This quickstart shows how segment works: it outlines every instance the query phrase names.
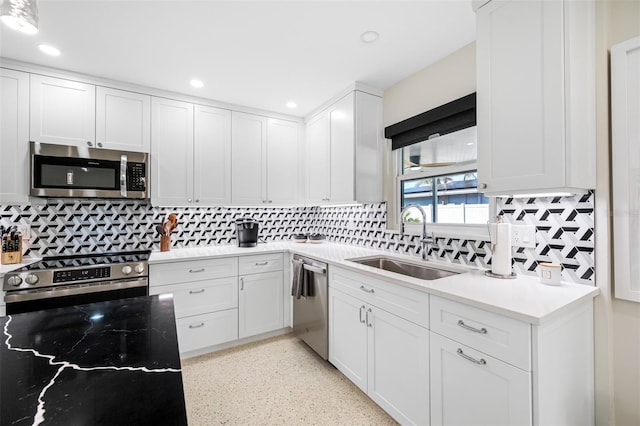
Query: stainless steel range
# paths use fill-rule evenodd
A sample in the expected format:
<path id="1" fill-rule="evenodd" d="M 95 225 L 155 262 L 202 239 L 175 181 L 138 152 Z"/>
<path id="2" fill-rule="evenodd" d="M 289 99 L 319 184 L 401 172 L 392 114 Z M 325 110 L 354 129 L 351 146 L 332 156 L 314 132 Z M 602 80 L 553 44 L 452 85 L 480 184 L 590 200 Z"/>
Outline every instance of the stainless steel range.
<path id="1" fill-rule="evenodd" d="M 4 275 L 3 289 L 6 293 L 5 298 L 7 314 L 13 314 L 111 300 L 148 295 L 148 259 L 151 251 L 130 252 L 48 257 L 36 263 L 8 273 Z"/>

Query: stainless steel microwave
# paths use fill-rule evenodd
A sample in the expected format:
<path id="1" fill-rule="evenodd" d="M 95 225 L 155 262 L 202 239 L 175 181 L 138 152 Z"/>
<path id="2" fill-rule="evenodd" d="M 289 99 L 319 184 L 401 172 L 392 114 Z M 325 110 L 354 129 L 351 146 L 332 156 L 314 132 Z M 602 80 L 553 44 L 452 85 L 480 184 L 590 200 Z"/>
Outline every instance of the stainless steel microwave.
<path id="1" fill-rule="evenodd" d="M 30 158 L 31 176 L 30 195 L 40 197 L 85 197 L 148 199 L 148 153 L 120 151 L 105 149 L 30 142 Z"/>

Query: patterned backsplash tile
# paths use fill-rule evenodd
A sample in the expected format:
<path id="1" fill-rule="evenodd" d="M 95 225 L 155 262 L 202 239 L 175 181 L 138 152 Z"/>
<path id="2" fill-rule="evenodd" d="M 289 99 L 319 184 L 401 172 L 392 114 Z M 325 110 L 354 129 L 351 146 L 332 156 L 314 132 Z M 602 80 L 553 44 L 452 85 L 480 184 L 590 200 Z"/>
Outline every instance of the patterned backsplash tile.
<path id="1" fill-rule="evenodd" d="M 118 251 L 158 249 L 159 239 L 154 227 L 170 213 L 178 214 L 178 226 L 172 235 L 172 246 L 176 248 L 235 243 L 235 219 L 247 215 L 260 221 L 260 238 L 264 241 L 288 240 L 293 234 L 315 232 L 325 234 L 329 240 L 416 256 L 420 256 L 420 246 L 417 235 L 400 237 L 397 233 L 386 231 L 386 205 L 382 203 L 334 207 L 261 208 L 191 207 L 153 207 L 148 201 L 83 199 L 50 200 L 44 205 L 0 205 L 0 223 L 5 226 L 15 223 L 30 224 L 33 231 L 28 252 L 40 256 L 93 253 L 100 251 Z M 594 276 L 593 197 L 592 193 L 583 196 L 548 198 L 513 199 L 509 198 L 498 199 L 498 210 L 509 223 L 536 225 L 536 247 L 532 249 L 514 248 L 514 269 L 517 273 L 534 275 L 538 262 L 550 261 L 564 264 L 563 278 L 568 281 L 593 285 Z M 428 256 L 453 263 L 489 268 L 491 260 L 491 249 L 488 241 L 437 236 L 436 241 L 429 249 Z"/>

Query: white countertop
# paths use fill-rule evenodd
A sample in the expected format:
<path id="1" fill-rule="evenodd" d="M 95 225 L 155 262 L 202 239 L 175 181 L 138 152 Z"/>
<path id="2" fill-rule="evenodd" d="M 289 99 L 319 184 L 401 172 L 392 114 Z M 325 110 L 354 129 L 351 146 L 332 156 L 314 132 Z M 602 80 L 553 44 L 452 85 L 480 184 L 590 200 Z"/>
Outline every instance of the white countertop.
<path id="1" fill-rule="evenodd" d="M 436 267 L 462 273 L 448 277 L 429 281 L 402 275 L 350 262 L 345 259 L 379 255 L 415 262 L 423 263 L 419 258 L 400 255 L 384 251 L 334 243 L 325 243 L 319 244 L 287 242 L 274 242 L 259 245 L 253 248 L 241 248 L 230 245 L 177 249 L 173 249 L 168 252 L 153 252 L 149 260 L 149 264 L 222 257 L 279 252 L 289 252 L 308 256 L 312 258 L 393 282 L 397 284 L 454 300 L 534 324 L 538 324 L 566 310 L 583 300 L 595 297 L 600 293 L 598 287 L 563 282 L 560 286 L 552 286 L 541 284 L 537 277 L 520 275 L 514 279 L 498 279 L 485 276 L 484 271 L 446 262 L 430 261 L 424 263 Z"/>

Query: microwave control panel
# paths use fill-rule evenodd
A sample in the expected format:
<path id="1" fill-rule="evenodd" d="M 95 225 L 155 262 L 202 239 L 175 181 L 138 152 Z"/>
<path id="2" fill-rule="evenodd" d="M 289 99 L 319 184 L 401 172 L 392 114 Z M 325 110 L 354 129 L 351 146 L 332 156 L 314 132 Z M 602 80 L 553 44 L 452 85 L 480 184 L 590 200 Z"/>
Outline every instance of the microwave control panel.
<path id="1" fill-rule="evenodd" d="M 146 191 L 146 168 L 144 163 L 135 163 L 129 162 L 127 169 L 127 190 L 132 191 Z"/>

